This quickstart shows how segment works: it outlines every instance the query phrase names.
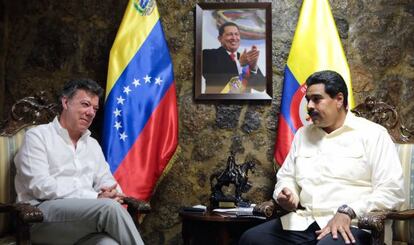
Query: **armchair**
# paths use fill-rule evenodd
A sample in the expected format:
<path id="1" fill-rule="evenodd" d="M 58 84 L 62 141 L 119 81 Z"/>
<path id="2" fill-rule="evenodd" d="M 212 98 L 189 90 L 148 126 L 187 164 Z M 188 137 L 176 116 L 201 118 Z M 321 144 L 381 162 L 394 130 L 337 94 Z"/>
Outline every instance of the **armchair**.
<path id="1" fill-rule="evenodd" d="M 41 210 L 29 204 L 23 203 L 15 203 L 16 194 L 14 188 L 14 182 L 15 170 L 13 160 L 14 156 L 21 145 L 26 132 L 31 126 L 50 122 L 58 113 L 57 104 L 48 102 L 45 92 L 40 92 L 34 96 L 26 97 L 16 102 L 12 107 L 9 118 L 0 124 L 0 238 L 13 233 L 17 244 L 30 244 L 30 223 L 42 222 L 43 216 Z M 131 197 L 125 197 L 124 202 L 136 225 L 138 226 L 138 215 L 151 212 L 151 208 L 149 204 Z"/>
<path id="2" fill-rule="evenodd" d="M 380 245 L 384 244 L 384 230 L 385 220 L 394 220 L 393 230 L 394 236 L 393 240 L 410 244 L 414 243 L 414 223 L 410 224 L 414 218 L 414 198 L 413 200 L 414 191 L 411 180 L 412 173 L 410 172 L 414 170 L 414 131 L 409 130 L 402 124 L 401 119 L 395 107 L 371 97 L 368 97 L 365 102 L 359 105 L 352 111 L 358 116 L 364 117 L 385 127 L 388 131 L 397 147 L 402 164 L 404 177 L 404 183 L 407 189 L 406 197 L 406 201 L 403 207 L 403 211 L 391 211 L 377 210 L 366 214 L 358 219 L 358 227 L 364 229 L 370 230 L 372 235 L 371 242 L 372 245 Z M 263 215 L 269 218 L 274 217 L 279 217 L 287 213 L 276 204 L 273 199 L 262 203 L 256 206 L 254 211 Z"/>

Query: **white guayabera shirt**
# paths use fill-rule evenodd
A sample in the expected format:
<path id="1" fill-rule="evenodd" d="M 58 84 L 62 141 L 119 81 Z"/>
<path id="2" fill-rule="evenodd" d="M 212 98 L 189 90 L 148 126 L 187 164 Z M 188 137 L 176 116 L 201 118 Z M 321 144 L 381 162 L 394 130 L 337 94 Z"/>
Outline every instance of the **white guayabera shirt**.
<path id="1" fill-rule="evenodd" d="M 277 174 L 277 181 L 273 196 L 275 200 L 283 188 L 287 187 L 294 193 L 295 201 L 305 208 L 281 217 L 282 225 L 285 230 L 306 230 L 315 220 L 321 229 L 325 227 L 330 219 L 334 216 L 339 206 L 346 204 L 352 208 L 358 216 L 364 213 L 377 209 L 398 209 L 404 201 L 404 191 L 402 170 L 395 146 L 386 129 L 381 126 L 363 118 L 357 117 L 350 112 L 348 112 L 343 126 L 329 134 L 314 125 L 305 126 L 299 129 L 295 135 L 290 151 L 284 163 Z"/>
<path id="2" fill-rule="evenodd" d="M 28 202 L 35 204 L 42 200 L 46 200 L 64 198 L 97 198 L 99 192 L 101 187 L 110 187 L 116 183 L 110 171 L 99 144 L 94 138 L 90 137 L 90 131 L 85 132 L 78 141 L 75 149 L 66 129 L 62 128 L 57 117 L 51 123 L 38 126 L 27 131 L 24 141 L 18 153 L 15 158 L 16 171 L 15 184 L 18 202 Z"/>

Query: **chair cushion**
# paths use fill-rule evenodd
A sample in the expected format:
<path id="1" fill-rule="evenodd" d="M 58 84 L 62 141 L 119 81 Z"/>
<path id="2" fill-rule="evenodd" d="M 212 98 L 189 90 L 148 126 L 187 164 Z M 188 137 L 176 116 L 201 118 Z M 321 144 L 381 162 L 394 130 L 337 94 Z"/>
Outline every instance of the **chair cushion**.
<path id="1" fill-rule="evenodd" d="M 414 174 L 414 144 L 396 144 L 399 155 L 401 161 L 404 177 L 404 183 L 406 191 L 406 198 L 405 202 L 402 207 L 402 210 L 407 209 L 414 209 L 414 180 L 413 182 Z M 414 244 L 414 221 L 395 221 L 393 228 L 393 241 L 406 242 L 410 244 Z"/>
<path id="2" fill-rule="evenodd" d="M 8 137 L 0 137 L 0 203 L 7 203 L 14 202 L 16 197 L 14 186 L 14 177 L 15 173 L 13 161 L 14 157 L 22 143 L 25 133 L 29 128 L 25 128 L 16 133 L 14 136 Z M 0 236 L 8 231 L 9 228 L 8 215 L 1 212 L 0 217 Z"/>

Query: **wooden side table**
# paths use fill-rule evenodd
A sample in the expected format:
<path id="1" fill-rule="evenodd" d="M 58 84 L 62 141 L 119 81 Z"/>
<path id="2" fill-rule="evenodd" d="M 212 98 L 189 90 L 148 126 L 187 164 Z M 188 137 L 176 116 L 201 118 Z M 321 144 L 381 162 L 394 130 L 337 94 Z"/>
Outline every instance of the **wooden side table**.
<path id="1" fill-rule="evenodd" d="M 250 228 L 266 221 L 265 219 L 233 217 L 225 217 L 211 213 L 200 214 L 188 212 L 180 212 L 180 216 L 182 217 L 182 234 L 184 245 L 230 245 L 237 244 L 239 239 L 243 232 Z"/>

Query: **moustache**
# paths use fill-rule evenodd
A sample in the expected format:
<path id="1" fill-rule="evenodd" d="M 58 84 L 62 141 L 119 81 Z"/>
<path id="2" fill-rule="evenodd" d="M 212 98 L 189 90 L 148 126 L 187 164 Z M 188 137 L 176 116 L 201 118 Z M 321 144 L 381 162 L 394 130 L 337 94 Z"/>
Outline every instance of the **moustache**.
<path id="1" fill-rule="evenodd" d="M 309 116 L 312 117 L 318 116 L 319 114 L 317 111 L 313 110 L 309 110 L 308 113 Z"/>

